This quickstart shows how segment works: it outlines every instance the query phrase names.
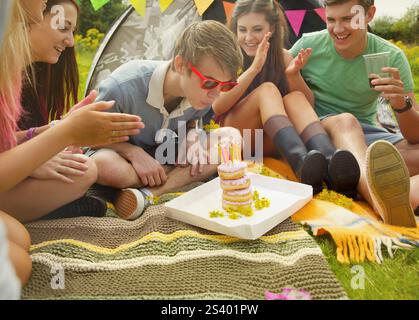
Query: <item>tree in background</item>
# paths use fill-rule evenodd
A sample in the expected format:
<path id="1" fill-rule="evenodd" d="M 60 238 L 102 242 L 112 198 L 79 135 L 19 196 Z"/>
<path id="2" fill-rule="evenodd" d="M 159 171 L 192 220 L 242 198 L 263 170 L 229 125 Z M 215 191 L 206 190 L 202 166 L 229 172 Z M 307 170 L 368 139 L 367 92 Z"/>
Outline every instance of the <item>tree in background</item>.
<path id="1" fill-rule="evenodd" d="M 413 44 L 419 44 L 419 36 L 418 32 L 419 28 L 419 5 L 414 5 L 409 8 L 404 16 L 398 20 L 392 17 L 380 17 L 375 19 L 372 25 L 373 32 L 378 35 L 386 39 L 400 40 L 406 43 Z"/>
<path id="2" fill-rule="evenodd" d="M 97 11 L 94 11 L 90 0 L 80 0 L 80 6 L 81 10 L 80 12 L 78 33 L 86 36 L 88 29 L 96 29 L 102 33 L 106 34 L 116 19 L 124 12 L 127 7 L 125 1 L 121 0 L 114 0 L 110 1 Z"/>

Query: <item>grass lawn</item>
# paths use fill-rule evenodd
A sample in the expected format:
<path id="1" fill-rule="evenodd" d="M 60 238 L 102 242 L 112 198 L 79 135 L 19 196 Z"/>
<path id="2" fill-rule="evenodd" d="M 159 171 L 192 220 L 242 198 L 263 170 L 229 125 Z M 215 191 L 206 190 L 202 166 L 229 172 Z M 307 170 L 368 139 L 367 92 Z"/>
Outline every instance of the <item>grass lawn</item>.
<path id="1" fill-rule="evenodd" d="M 356 274 L 351 272 L 352 265 L 342 265 L 337 261 L 335 252 L 336 248 L 330 237 L 314 237 L 321 248 L 331 268 L 351 299 L 408 299 L 419 300 L 419 248 L 414 248 L 413 250 L 396 252 L 394 259 L 387 258 L 382 265 L 367 263 L 359 264 L 364 268 L 365 274 L 365 289 L 352 289 L 351 284 L 352 279 Z M 86 80 L 94 54 L 90 52 L 85 52 L 78 55 L 78 59 L 81 84 L 79 90 L 79 98 L 83 96 Z M 416 87 L 415 92 L 417 101 L 419 101 L 419 75 L 415 75 L 415 81 Z"/>

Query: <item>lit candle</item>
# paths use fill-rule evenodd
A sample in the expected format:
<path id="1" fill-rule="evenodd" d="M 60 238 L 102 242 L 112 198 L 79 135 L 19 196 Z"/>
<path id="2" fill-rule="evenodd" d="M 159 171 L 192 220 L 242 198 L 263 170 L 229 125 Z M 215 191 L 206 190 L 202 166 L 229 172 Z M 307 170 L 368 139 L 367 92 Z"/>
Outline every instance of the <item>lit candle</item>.
<path id="1" fill-rule="evenodd" d="M 230 144 L 230 149 L 229 147 L 230 151 L 230 159 L 233 163 L 234 161 L 234 145 L 232 144 Z"/>

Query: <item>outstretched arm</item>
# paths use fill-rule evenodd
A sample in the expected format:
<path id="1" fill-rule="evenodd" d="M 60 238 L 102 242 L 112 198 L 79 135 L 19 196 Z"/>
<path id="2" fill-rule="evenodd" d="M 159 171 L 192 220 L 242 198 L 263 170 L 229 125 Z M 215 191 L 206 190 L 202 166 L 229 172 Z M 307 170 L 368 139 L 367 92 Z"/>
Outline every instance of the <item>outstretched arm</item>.
<path id="1" fill-rule="evenodd" d="M 251 66 L 238 78 L 238 85 L 228 92 L 222 93 L 220 95 L 213 104 L 212 108 L 213 108 L 215 114 L 219 115 L 224 113 L 231 109 L 239 100 L 262 69 L 265 63 L 267 56 L 269 48 L 269 39 L 272 33 L 268 32 L 264 37 L 259 46 L 253 62 Z"/>
<path id="2" fill-rule="evenodd" d="M 99 102 L 76 111 L 58 125 L 48 130 L 33 139 L 4 152 L 0 154 L 0 192 L 6 191 L 12 188 L 31 174 L 40 166 L 69 145 L 86 146 L 93 146 L 105 144 L 110 144 L 129 140 L 127 136 L 139 134 L 139 129 L 145 127 L 138 116 L 100 112 L 108 109 L 113 106 L 113 102 Z"/>
<path id="3" fill-rule="evenodd" d="M 289 52 L 284 50 L 284 57 L 286 69 L 285 73 L 286 73 L 290 91 L 299 91 L 303 93 L 306 97 L 310 104 L 314 107 L 315 100 L 314 95 L 311 90 L 306 83 L 301 75 L 300 71 L 305 65 L 307 63 L 312 51 L 309 47 L 308 49 L 301 49 L 298 55 L 294 58 Z"/>

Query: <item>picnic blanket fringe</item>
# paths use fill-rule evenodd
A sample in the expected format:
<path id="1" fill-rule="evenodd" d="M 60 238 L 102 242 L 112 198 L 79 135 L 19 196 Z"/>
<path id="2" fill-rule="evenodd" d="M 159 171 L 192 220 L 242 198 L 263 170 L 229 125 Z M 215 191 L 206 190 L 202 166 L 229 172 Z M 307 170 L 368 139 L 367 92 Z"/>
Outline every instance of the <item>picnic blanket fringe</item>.
<path id="1" fill-rule="evenodd" d="M 375 236 L 363 235 L 345 234 L 334 232 L 330 232 L 331 235 L 337 247 L 336 251 L 337 255 L 337 260 L 341 263 L 349 264 L 349 263 L 354 262 L 358 263 L 367 261 L 376 262 L 380 264 L 384 261 L 383 254 L 383 250 L 387 250 L 388 255 L 393 259 L 395 250 L 400 249 L 410 249 L 413 247 L 406 243 L 401 242 L 399 239 L 385 236 Z"/>

